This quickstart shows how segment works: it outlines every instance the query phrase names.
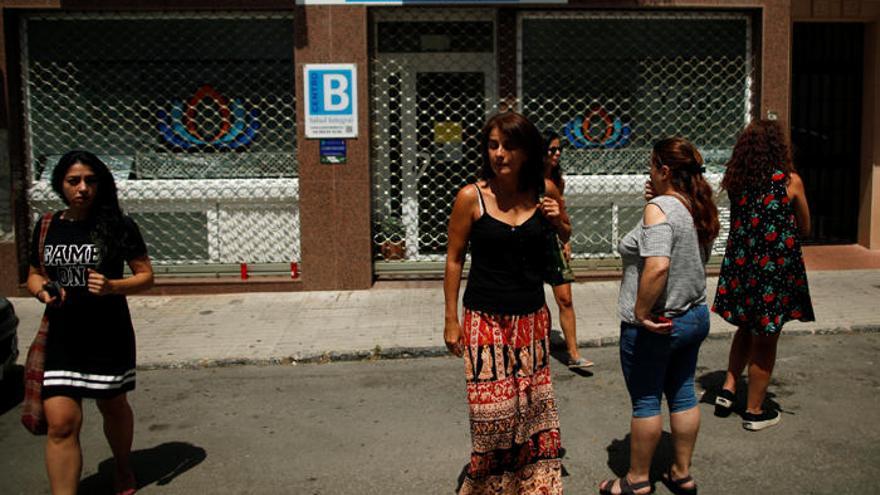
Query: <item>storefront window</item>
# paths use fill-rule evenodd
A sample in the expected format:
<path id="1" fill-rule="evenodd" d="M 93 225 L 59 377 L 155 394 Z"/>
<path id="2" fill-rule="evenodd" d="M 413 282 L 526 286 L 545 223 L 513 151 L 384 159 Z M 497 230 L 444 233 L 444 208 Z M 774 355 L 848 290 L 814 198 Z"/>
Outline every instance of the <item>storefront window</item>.
<path id="1" fill-rule="evenodd" d="M 724 163 L 729 157 L 738 134 L 753 113 L 753 70 L 750 17 L 743 13 L 689 12 L 587 12 L 529 13 L 521 15 L 521 62 L 518 72 L 523 110 L 542 128 L 559 133 L 564 151 L 560 161 L 566 180 L 566 202 L 573 226 L 572 247 L 575 258 L 603 258 L 616 256 L 619 238 L 640 221 L 644 205 L 642 194 L 654 142 L 667 136 L 682 136 L 695 143 L 704 158 L 709 181 L 718 190 Z M 713 252 L 721 254 L 728 230 L 726 197 L 717 195 L 723 228 Z"/>
<path id="2" fill-rule="evenodd" d="M 526 15 L 522 20 L 522 62 L 520 73 L 524 110 L 544 127 L 553 129 L 563 136 L 567 147 L 563 164 L 568 174 L 623 174 L 644 172 L 648 153 L 656 140 L 672 135 L 686 136 L 703 151 L 710 169 L 719 169 L 729 156 L 737 133 L 746 122 L 750 113 L 751 65 L 749 43 L 749 18 L 743 14 L 590 13 L 582 15 Z"/>
<path id="3" fill-rule="evenodd" d="M 59 157 L 70 149 L 88 149 L 110 165 L 119 186 L 121 205 L 139 224 L 156 265 L 183 273 L 239 273 L 239 264 L 277 264 L 280 271 L 289 273 L 291 262 L 299 261 L 299 231 L 293 18 L 287 13 L 239 13 L 37 14 L 26 16 L 22 23 L 25 117 L 31 185 L 28 198 L 34 219 L 39 213 L 62 207 L 46 181 Z"/>
<path id="4" fill-rule="evenodd" d="M 291 177 L 296 175 L 293 49 L 293 22 L 287 17 L 246 18 L 115 17 L 106 15 L 89 17 L 49 16 L 27 22 L 27 96 L 32 165 L 36 180 L 66 150 L 83 147 L 110 159 L 119 176 L 135 179 L 186 179 Z"/>

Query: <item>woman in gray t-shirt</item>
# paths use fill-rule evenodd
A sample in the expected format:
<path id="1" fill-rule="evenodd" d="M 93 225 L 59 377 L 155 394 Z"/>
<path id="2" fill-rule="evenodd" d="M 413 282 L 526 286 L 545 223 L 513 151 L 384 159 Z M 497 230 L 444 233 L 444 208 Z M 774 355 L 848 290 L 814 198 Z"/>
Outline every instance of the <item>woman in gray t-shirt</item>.
<path id="1" fill-rule="evenodd" d="M 620 241 L 618 248 L 623 264 L 623 277 L 619 298 L 619 311 L 621 319 L 620 355 L 623 372 L 632 403 L 630 469 L 626 476 L 617 480 L 606 480 L 599 486 L 602 494 L 636 493 L 645 494 L 653 491 L 649 478 L 651 461 L 662 431 L 661 398 L 665 392 L 671 415 L 670 419 L 674 451 L 673 464 L 662 480 L 673 493 L 696 493 L 696 484 L 688 471 L 701 418 L 694 389 L 694 376 L 699 348 L 709 330 L 709 314 L 706 303 L 705 265 L 712 244 L 719 231 L 718 211 L 713 201 L 712 189 L 705 179 L 702 157 L 692 144 L 682 138 L 667 138 L 656 143 L 652 153 L 646 206 L 642 221 Z"/>

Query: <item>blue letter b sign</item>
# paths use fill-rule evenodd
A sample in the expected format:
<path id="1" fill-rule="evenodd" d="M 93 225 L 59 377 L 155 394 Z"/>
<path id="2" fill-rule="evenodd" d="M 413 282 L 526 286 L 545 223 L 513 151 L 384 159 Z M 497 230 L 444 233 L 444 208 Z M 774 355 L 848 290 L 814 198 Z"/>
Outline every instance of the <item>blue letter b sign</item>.
<path id="1" fill-rule="evenodd" d="M 351 70 L 317 70 L 309 71 L 309 109 L 312 115 L 349 115 L 353 113 L 352 105 L 353 97 L 352 91 L 353 85 L 353 75 Z"/>

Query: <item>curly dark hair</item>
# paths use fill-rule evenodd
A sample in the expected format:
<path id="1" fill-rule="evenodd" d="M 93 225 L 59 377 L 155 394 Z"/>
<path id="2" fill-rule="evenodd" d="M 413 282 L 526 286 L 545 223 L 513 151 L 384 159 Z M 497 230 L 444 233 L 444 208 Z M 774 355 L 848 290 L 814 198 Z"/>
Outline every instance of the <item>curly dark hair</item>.
<path id="1" fill-rule="evenodd" d="M 65 204 L 69 203 L 63 192 L 63 184 L 64 178 L 71 167 L 78 163 L 89 167 L 96 176 L 97 180 L 97 186 L 96 195 L 89 211 L 87 221 L 91 224 L 92 239 L 99 251 L 102 260 L 120 253 L 129 245 L 129 241 L 124 223 L 124 216 L 119 204 L 117 190 L 114 179 L 107 165 L 94 154 L 83 150 L 72 150 L 62 156 L 53 171 L 51 181 L 52 188 L 59 196 Z"/>
<path id="2" fill-rule="evenodd" d="M 546 129 L 543 134 L 543 154 L 545 161 L 548 157 L 549 147 L 551 142 L 554 140 L 561 140 L 560 135 L 555 131 L 551 129 Z M 565 182 L 562 175 L 561 160 L 557 166 L 550 170 L 550 179 L 560 191 L 560 194 L 564 189 Z"/>
<path id="3" fill-rule="evenodd" d="M 785 175 L 786 182 L 794 168 L 787 139 L 781 125 L 777 121 L 765 120 L 757 120 L 752 122 L 742 131 L 735 144 L 731 158 L 726 164 L 726 170 L 721 183 L 722 188 L 735 195 L 740 193 L 750 186 L 758 186 L 767 182 L 772 174 L 777 170 L 781 170 Z"/>
<path id="4" fill-rule="evenodd" d="M 700 244 L 707 251 L 719 233 L 720 227 L 717 207 L 714 202 L 712 188 L 703 175 L 703 158 L 695 146 L 685 139 L 678 137 L 671 137 L 656 142 L 653 148 L 652 161 L 654 166 L 658 168 L 664 165 L 669 167 L 672 186 L 689 200 L 692 207 L 691 211 Z"/>
<path id="5" fill-rule="evenodd" d="M 518 190 L 523 191 L 533 190 L 540 194 L 544 192 L 543 153 L 543 141 L 540 133 L 534 125 L 524 115 L 511 111 L 496 114 L 489 118 L 481 131 L 480 150 L 483 160 L 479 173 L 479 178 L 485 180 L 493 178 L 495 174 L 491 167 L 490 162 L 488 144 L 490 134 L 493 129 L 497 129 L 509 140 L 511 145 L 523 150 L 526 156 L 526 160 L 520 172 L 519 177 Z"/>

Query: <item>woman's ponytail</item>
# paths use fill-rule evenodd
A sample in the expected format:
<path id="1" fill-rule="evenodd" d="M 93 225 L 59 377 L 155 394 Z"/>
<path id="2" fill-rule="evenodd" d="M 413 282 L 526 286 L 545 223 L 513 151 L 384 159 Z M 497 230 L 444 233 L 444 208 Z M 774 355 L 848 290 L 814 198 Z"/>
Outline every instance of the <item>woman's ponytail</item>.
<path id="1" fill-rule="evenodd" d="M 704 175 L 705 169 L 702 156 L 693 144 L 682 138 L 667 138 L 656 143 L 654 147 L 654 153 L 664 165 L 668 166 L 671 172 L 671 181 L 675 188 L 689 200 L 691 207 L 691 212 L 701 247 L 708 251 L 720 231 L 720 223 L 718 217 L 718 209 L 714 202 L 713 191 Z"/>

